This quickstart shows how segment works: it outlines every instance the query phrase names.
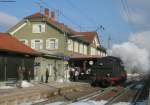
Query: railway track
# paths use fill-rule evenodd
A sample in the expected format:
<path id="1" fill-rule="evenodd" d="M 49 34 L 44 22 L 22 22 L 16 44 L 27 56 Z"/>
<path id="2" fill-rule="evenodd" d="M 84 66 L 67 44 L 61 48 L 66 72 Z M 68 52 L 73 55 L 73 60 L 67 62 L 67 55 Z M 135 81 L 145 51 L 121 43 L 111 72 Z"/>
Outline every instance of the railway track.
<path id="1" fill-rule="evenodd" d="M 68 105 L 72 103 L 84 102 L 90 105 L 91 105 L 90 102 L 91 100 L 96 101 L 106 100 L 107 101 L 103 104 L 106 105 L 112 105 L 119 102 L 127 102 L 131 104 L 132 105 L 136 105 L 136 102 L 137 104 L 139 98 L 142 93 L 142 92 L 144 89 L 144 84 L 141 82 L 139 81 L 133 84 L 127 84 L 125 88 L 121 87 L 111 87 L 103 89 L 101 89 L 97 91 L 85 94 L 79 95 L 79 97 L 78 99 L 76 95 L 76 98 L 73 98 L 68 95 L 71 93 L 67 94 L 58 94 L 64 99 L 62 100 L 58 100 L 60 99 L 54 100 L 50 100 L 52 101 L 47 100 L 42 102 L 32 104 L 35 105 L 44 105 L 49 103 L 58 102 L 58 101 L 62 103 L 56 104 L 59 105 Z"/>
<path id="2" fill-rule="evenodd" d="M 132 93 L 134 94 L 131 100 L 131 97 L 129 101 L 128 99 L 128 102 L 131 103 L 131 105 L 137 105 L 137 101 L 142 92 L 143 88 L 144 90 L 144 86 L 143 84 L 139 84 L 135 83 L 136 84 L 133 84 L 117 92 L 116 92 L 115 96 L 108 98 L 106 103 L 103 105 L 112 105 L 118 102 L 120 102 L 118 101 L 122 99 L 121 98 L 125 97 L 129 97 L 131 96 L 127 96 L 125 95 L 129 92 L 130 94 L 130 90 L 134 90 L 136 91 Z M 99 99 L 97 100 L 96 97 L 105 97 L 106 94 L 110 94 L 108 92 L 114 91 L 118 89 L 115 87 L 110 87 L 112 88 L 108 88 L 103 91 L 99 92 L 95 93 L 97 94 L 94 93 L 78 98 L 77 99 L 62 103 L 63 104 L 58 104 L 61 105 L 66 105 L 77 102 L 82 102 L 89 103 L 89 105 L 91 105 L 89 101 L 91 100 L 95 100 L 98 101 L 102 100 L 104 99 Z"/>
<path id="3" fill-rule="evenodd" d="M 84 95 L 78 98 L 73 98 L 73 99 L 68 96 L 64 94 L 64 96 L 62 93 L 61 98 L 62 96 L 65 100 L 65 102 L 63 102 L 60 104 L 58 105 L 67 105 L 72 103 L 81 102 L 87 102 L 91 100 L 99 101 L 102 100 L 108 100 L 108 103 L 106 104 L 111 105 L 112 104 L 108 104 L 114 101 L 113 100 L 121 95 L 121 94 L 126 92 L 129 88 L 133 87 L 133 85 L 131 85 L 129 86 L 128 87 L 124 89 L 123 87 L 110 87 L 103 89 L 101 89 L 99 90 L 86 95 Z M 35 105 L 44 105 L 48 103 L 55 102 L 57 101 L 51 101 L 47 100 L 45 101 L 32 104 Z M 111 95 L 107 97 L 106 95 Z M 116 98 L 111 98 L 114 97 Z"/>
<path id="4" fill-rule="evenodd" d="M 76 102 L 83 101 L 84 102 L 89 100 L 100 95 L 102 95 L 109 91 L 114 89 L 116 87 L 108 87 L 110 88 L 103 89 L 90 94 L 83 96 L 82 97 L 71 100 L 72 101 L 65 102 L 59 105 L 66 105 Z"/>
<path id="5" fill-rule="evenodd" d="M 139 98 L 145 88 L 144 89 L 144 84 L 142 83 L 138 84 L 135 84 L 126 88 L 121 92 L 119 92 L 121 93 L 112 98 L 108 100 L 108 102 L 104 105 L 112 105 L 119 102 L 127 102 L 131 104 L 129 105 L 137 105 L 138 101 Z M 133 95 L 131 96 L 131 90 L 135 90 L 132 92 Z M 128 96 L 128 100 L 127 98 Z"/>
<path id="6" fill-rule="evenodd" d="M 110 91 L 111 90 L 115 89 L 115 87 L 108 87 L 110 88 L 102 89 L 101 89 L 86 95 L 84 95 L 78 98 L 73 98 L 73 99 L 64 94 L 63 96 L 63 94 L 59 96 L 62 97 L 65 99 L 65 100 L 66 101 L 58 105 L 66 105 L 77 102 L 82 101 L 86 101 L 98 96 L 101 95 L 105 94 L 105 93 Z M 33 105 L 44 105 L 48 103 L 54 102 L 56 101 L 50 100 L 46 100 L 44 101 L 32 104 Z"/>

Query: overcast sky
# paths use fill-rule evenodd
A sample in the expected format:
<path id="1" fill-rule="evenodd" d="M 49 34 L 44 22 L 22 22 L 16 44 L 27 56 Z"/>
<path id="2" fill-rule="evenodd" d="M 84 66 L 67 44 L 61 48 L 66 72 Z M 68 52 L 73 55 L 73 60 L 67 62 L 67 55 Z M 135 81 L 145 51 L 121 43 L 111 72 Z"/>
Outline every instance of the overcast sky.
<path id="1" fill-rule="evenodd" d="M 117 43 L 121 43 L 128 40 L 129 35 L 132 33 L 137 32 L 135 33 L 149 31 L 150 29 L 150 20 L 149 22 L 150 14 L 150 0 L 122 0 L 123 1 L 128 1 L 126 2 L 128 9 L 125 10 L 122 4 L 121 0 L 49 0 L 44 0 L 45 4 L 42 5 L 49 8 L 52 10 L 57 10 L 57 20 L 66 24 L 70 27 L 78 30 L 79 31 L 92 31 L 96 30 L 97 26 L 104 25 L 102 26 L 106 29 L 104 30 L 100 30 L 98 31 L 100 38 L 102 44 L 106 47 L 107 47 L 107 39 L 110 34 L 111 37 L 111 42 L 112 44 Z M 1 31 L 5 32 L 7 29 L 15 24 L 23 18 L 34 13 L 39 11 L 39 7 L 37 4 L 37 0 L 16 0 L 16 2 L 7 3 L 3 2 L 0 2 L 0 31 Z"/>

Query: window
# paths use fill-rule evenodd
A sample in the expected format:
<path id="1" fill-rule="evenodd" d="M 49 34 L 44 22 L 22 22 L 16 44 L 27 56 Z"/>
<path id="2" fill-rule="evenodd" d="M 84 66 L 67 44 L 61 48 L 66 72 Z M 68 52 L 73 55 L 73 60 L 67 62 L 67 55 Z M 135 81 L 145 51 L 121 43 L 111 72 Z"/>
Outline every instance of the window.
<path id="1" fill-rule="evenodd" d="M 79 46 L 78 42 L 74 42 L 74 51 L 77 52 L 78 52 L 78 46 Z"/>
<path id="2" fill-rule="evenodd" d="M 83 49 L 83 44 L 80 44 L 79 47 L 79 53 L 83 54 L 84 48 Z"/>
<path id="3" fill-rule="evenodd" d="M 69 51 L 73 51 L 73 41 L 69 39 L 68 40 L 68 49 Z"/>
<path id="4" fill-rule="evenodd" d="M 46 40 L 46 48 L 49 49 L 58 49 L 58 39 L 54 38 L 50 38 Z"/>
<path id="5" fill-rule="evenodd" d="M 45 24 L 33 24 L 32 29 L 32 33 L 40 33 L 45 32 Z"/>
<path id="6" fill-rule="evenodd" d="M 96 49 L 92 47 L 91 48 L 91 55 L 96 55 Z"/>
<path id="7" fill-rule="evenodd" d="M 87 47 L 88 46 L 84 45 L 84 54 L 87 55 Z"/>
<path id="8" fill-rule="evenodd" d="M 98 55 L 100 55 L 100 51 L 98 51 Z"/>
<path id="9" fill-rule="evenodd" d="M 20 43 L 21 42 L 26 45 L 28 45 L 28 40 L 26 39 L 20 39 Z"/>
<path id="10" fill-rule="evenodd" d="M 43 40 L 39 39 L 35 39 L 31 40 L 31 48 L 38 50 L 41 50 L 43 47 Z"/>

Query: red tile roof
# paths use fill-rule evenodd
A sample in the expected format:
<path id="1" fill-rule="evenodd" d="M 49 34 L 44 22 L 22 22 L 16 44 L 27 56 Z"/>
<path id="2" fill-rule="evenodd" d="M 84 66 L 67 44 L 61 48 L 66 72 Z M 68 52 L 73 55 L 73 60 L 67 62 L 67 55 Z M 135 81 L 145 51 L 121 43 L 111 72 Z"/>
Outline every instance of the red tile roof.
<path id="1" fill-rule="evenodd" d="M 29 47 L 23 44 L 18 40 L 14 37 L 6 33 L 0 33 L 0 51 L 7 51 L 11 52 L 20 53 L 32 55 L 37 55 L 38 53 Z"/>
<path id="2" fill-rule="evenodd" d="M 54 20 L 49 17 L 48 17 L 43 14 L 39 12 L 35 13 L 29 16 L 25 17 L 25 19 L 29 19 L 40 18 L 45 18 L 47 22 L 60 30 L 64 32 L 72 33 L 76 32 L 75 31 L 71 29 L 62 23 L 59 22 Z"/>
<path id="3" fill-rule="evenodd" d="M 82 37 L 89 42 L 92 43 L 92 42 L 97 34 L 96 32 L 75 32 L 77 33 L 75 34 L 80 36 L 81 34 L 81 38 Z"/>
<path id="4" fill-rule="evenodd" d="M 78 36 L 75 38 L 79 38 L 83 40 L 87 42 L 92 43 L 92 42 L 94 39 L 94 38 L 97 34 L 97 32 L 77 32 L 74 30 L 68 27 L 62 23 L 60 23 L 57 21 L 53 20 L 50 18 L 39 12 L 36 13 L 26 17 L 25 19 L 31 19 L 38 18 L 42 18 L 46 19 L 47 22 L 58 29 L 64 32 L 65 32 L 69 33 L 74 36 L 77 35 L 82 35 L 79 37 Z"/>

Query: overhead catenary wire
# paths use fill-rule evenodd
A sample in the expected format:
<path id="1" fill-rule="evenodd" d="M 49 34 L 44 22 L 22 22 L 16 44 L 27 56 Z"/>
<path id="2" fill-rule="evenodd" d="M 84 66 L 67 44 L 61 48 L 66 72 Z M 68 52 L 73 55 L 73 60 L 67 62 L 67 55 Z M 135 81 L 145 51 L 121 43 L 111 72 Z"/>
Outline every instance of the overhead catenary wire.
<path id="1" fill-rule="evenodd" d="M 71 6 L 72 7 L 75 9 L 76 9 L 76 11 L 80 12 L 85 18 L 86 16 L 86 20 L 87 18 L 91 23 L 95 25 L 96 24 L 98 23 L 95 21 L 96 20 L 91 17 L 84 11 L 78 7 L 75 3 L 70 0 L 66 0 L 68 4 L 69 3 Z M 94 31 L 97 32 L 99 37 L 100 37 L 100 35 L 98 31 L 101 30 L 99 31 L 103 31 L 106 29 L 102 26 L 104 25 L 98 25 L 97 27 L 97 25 L 90 31 Z M 88 28 L 88 32 L 89 31 L 89 27 L 80 27 L 83 28 Z"/>
<path id="2" fill-rule="evenodd" d="M 127 2 L 126 0 L 121 0 L 121 3 L 125 14 L 126 14 L 128 22 L 132 30 L 133 32 L 134 30 L 134 28 L 132 16 Z"/>
<path id="3" fill-rule="evenodd" d="M 71 7 L 75 8 L 75 9 L 83 15 L 84 15 L 84 17 L 88 18 L 88 20 L 94 24 L 98 24 L 97 23 L 93 18 L 88 15 L 87 14 L 87 13 L 74 4 L 71 0 L 66 0 L 68 4 L 69 3 L 71 6 Z"/>

